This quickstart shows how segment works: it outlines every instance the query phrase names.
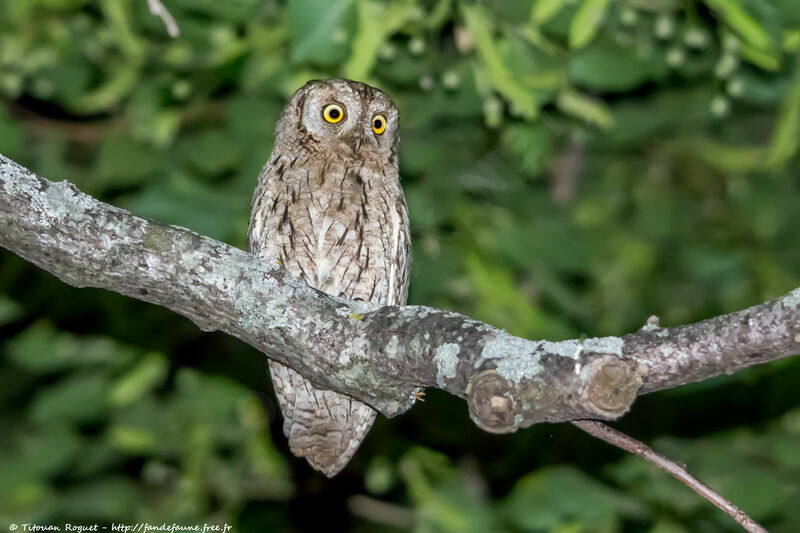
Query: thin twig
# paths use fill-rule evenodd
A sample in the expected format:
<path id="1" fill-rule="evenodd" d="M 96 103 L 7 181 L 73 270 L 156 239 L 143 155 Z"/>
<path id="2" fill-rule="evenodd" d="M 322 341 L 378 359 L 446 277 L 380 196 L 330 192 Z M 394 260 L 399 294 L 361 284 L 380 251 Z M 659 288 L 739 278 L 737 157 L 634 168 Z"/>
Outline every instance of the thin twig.
<path id="1" fill-rule="evenodd" d="M 729 515 L 747 531 L 753 533 L 767 533 L 767 531 L 744 512 L 706 485 L 687 472 L 686 468 L 664 457 L 645 444 L 598 421 L 592 420 L 575 420 L 572 424 L 597 438 L 643 458 L 682 482 L 698 494 Z"/>
<path id="2" fill-rule="evenodd" d="M 150 11 L 154 16 L 158 16 L 163 22 L 169 35 L 174 38 L 178 37 L 180 33 L 180 28 L 170 13 L 159 0 L 147 0 L 148 6 Z"/>

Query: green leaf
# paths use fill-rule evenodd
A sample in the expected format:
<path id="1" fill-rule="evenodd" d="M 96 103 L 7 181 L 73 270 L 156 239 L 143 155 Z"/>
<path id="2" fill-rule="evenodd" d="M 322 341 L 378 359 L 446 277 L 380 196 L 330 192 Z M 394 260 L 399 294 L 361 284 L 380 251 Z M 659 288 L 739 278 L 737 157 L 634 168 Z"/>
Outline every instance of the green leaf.
<path id="1" fill-rule="evenodd" d="M 352 53 L 344 67 L 345 74 L 352 79 L 361 80 L 366 79 L 374 65 L 379 51 L 389 36 L 400 28 L 410 19 L 422 17 L 420 10 L 413 0 L 407 0 L 386 4 L 370 0 L 358 0 L 358 29 L 354 39 Z"/>
<path id="2" fill-rule="evenodd" d="M 593 39 L 597 33 L 606 15 L 606 12 L 609 4 L 609 0 L 583 0 L 582 4 L 573 18 L 570 26 L 569 37 L 569 43 L 571 48 L 575 49 L 583 47 Z"/>
<path id="3" fill-rule="evenodd" d="M 568 338 L 571 332 L 557 318 L 550 316 L 533 303 L 514 281 L 508 272 L 487 260 L 482 260 L 476 255 L 472 255 L 467 258 L 467 268 L 477 296 L 476 309 L 475 314 L 477 318 L 487 320 L 491 317 L 494 323 L 514 334 L 528 337 L 555 338 Z"/>
<path id="4" fill-rule="evenodd" d="M 0 326 L 10 323 L 19 318 L 22 314 L 22 310 L 19 304 L 4 295 L 0 294 Z"/>
<path id="5" fill-rule="evenodd" d="M 354 0 L 289 0 L 286 12 L 286 21 L 288 32 L 291 37 L 291 60 L 297 62 L 307 61 L 322 64 L 333 64 L 344 57 L 353 35 L 355 14 Z"/>
<path id="6" fill-rule="evenodd" d="M 739 44 L 739 52 L 742 57 L 754 65 L 764 70 L 771 71 L 778 71 L 781 66 L 781 55 L 774 51 L 766 51 L 745 42 Z"/>
<path id="7" fill-rule="evenodd" d="M 567 0 L 537 0 L 531 10 L 531 21 L 537 25 L 544 24 L 559 12 L 564 6 Z"/>
<path id="8" fill-rule="evenodd" d="M 94 189 L 117 188 L 127 187 L 142 183 L 157 173 L 161 166 L 160 154 L 148 146 L 136 142 L 127 136 L 115 135 L 109 135 L 102 140 L 99 146 L 99 152 L 92 172 L 93 176 L 89 186 Z"/>
<path id="9" fill-rule="evenodd" d="M 635 502 L 614 492 L 573 467 L 547 467 L 520 478 L 504 502 L 504 512 L 515 525 L 526 530 L 537 530 L 568 526 L 580 520 L 588 531 L 600 528 L 611 528 L 623 516 L 641 516 L 644 512 L 641 506 Z"/>
<path id="10" fill-rule="evenodd" d="M 107 366 L 115 367 L 127 365 L 135 355 L 135 351 L 102 337 L 76 337 L 67 333 L 59 332 L 45 322 L 37 322 L 8 343 L 8 356 L 17 366 L 31 372 L 42 373 L 52 372 L 76 367 L 95 366 Z"/>
<path id="11" fill-rule="evenodd" d="M 111 388 L 109 398 L 111 405 L 117 407 L 129 404 L 137 400 L 148 391 L 157 386 L 165 379 L 168 369 L 168 364 L 165 357 L 158 353 L 150 353 L 145 356 L 142 361 L 115 382 Z"/>
<path id="12" fill-rule="evenodd" d="M 216 175 L 236 168 L 240 163 L 242 155 L 239 145 L 230 136 L 228 132 L 219 128 L 205 129 L 183 136 L 178 142 L 175 148 L 176 154 L 185 161 L 189 167 L 210 176 Z"/>
<path id="13" fill-rule="evenodd" d="M 249 205 L 249 193 L 235 192 L 209 186 L 198 179 L 193 179 L 186 175 L 178 174 L 162 182 L 156 182 L 139 194 L 132 197 L 125 207 L 138 215 L 153 219 L 164 223 L 179 225 L 220 240 L 227 240 L 235 237 L 241 239 L 246 235 L 247 223 L 247 211 L 245 206 Z"/>
<path id="14" fill-rule="evenodd" d="M 39 423 L 48 423 L 67 420 L 78 422 L 85 422 L 93 420 L 101 416 L 106 410 L 108 406 L 108 393 L 110 385 L 106 376 L 101 374 L 81 375 L 70 377 L 48 387 L 36 395 L 31 406 L 31 419 Z"/>
<path id="15" fill-rule="evenodd" d="M 524 122 L 509 124 L 503 131 L 500 141 L 505 149 L 516 157 L 520 170 L 527 175 L 535 176 L 546 170 L 552 157 L 554 133 L 542 122 Z"/>
<path id="16" fill-rule="evenodd" d="M 236 0 L 232 2 L 218 2 L 211 0 L 170 0 L 167 6 L 171 11 L 176 5 L 180 8 L 172 12 L 181 26 L 182 19 L 180 11 L 185 11 L 187 16 L 193 13 L 202 13 L 211 21 L 225 21 L 247 23 L 257 16 L 263 8 L 263 2 L 259 0 Z M 163 23 L 156 17 L 150 17 L 157 19 L 152 22 L 159 25 L 159 29 L 163 32 Z"/>
<path id="17" fill-rule="evenodd" d="M 393 488 L 396 482 L 394 468 L 392 462 L 384 456 L 377 456 L 371 460 L 364 476 L 364 484 L 369 493 L 379 495 L 384 494 Z"/>
<path id="18" fill-rule="evenodd" d="M 777 44 L 770 34 L 758 23 L 754 17 L 750 15 L 741 3 L 737 0 L 705 0 L 708 5 L 719 14 L 724 21 L 748 43 L 758 49 L 766 51 L 777 49 Z"/>
<path id="19" fill-rule="evenodd" d="M 0 103 L 0 153 L 4 154 L 8 157 L 15 157 L 19 154 L 22 147 L 24 138 L 22 129 L 10 116 L 4 103 Z"/>
<path id="20" fill-rule="evenodd" d="M 487 22 L 486 14 L 480 6 L 471 6 L 463 5 L 462 10 L 466 24 L 471 34 L 481 59 L 485 65 L 488 73 L 491 85 L 511 103 L 512 110 L 528 120 L 538 116 L 540 103 L 536 92 L 526 87 L 520 83 L 519 78 L 504 61 L 504 57 L 492 36 L 492 32 Z"/>
<path id="21" fill-rule="evenodd" d="M 20 430 L 10 434 L 13 439 L 12 447 L 5 447 L 0 460 L 0 470 L 3 474 L 0 478 L 0 503 L 7 505 L 17 499 L 18 502 L 36 507 L 40 500 L 46 496 L 47 490 L 46 478 L 57 475 L 69 469 L 82 449 L 82 441 L 77 432 L 59 422 L 41 427 L 40 431 L 27 433 Z"/>
<path id="22" fill-rule="evenodd" d="M 800 143 L 800 74 L 797 74 L 790 91 L 782 103 L 778 116 L 774 132 L 765 156 L 765 164 L 768 169 L 779 170 L 796 154 Z"/>
<path id="23" fill-rule="evenodd" d="M 134 90 L 139 79 L 141 66 L 138 60 L 131 60 L 109 68 L 108 78 L 99 86 L 83 94 L 79 97 L 69 102 L 70 109 L 75 113 L 88 115 L 106 112 L 117 104 Z"/>
<path id="24" fill-rule="evenodd" d="M 605 130 L 612 128 L 615 122 L 612 114 L 608 106 L 600 100 L 588 97 L 572 90 L 567 89 L 558 94 L 557 105 L 562 111 L 567 114 L 583 120 Z"/>
<path id="25" fill-rule="evenodd" d="M 591 45 L 573 53 L 569 61 L 569 74 L 571 79 L 575 84 L 602 91 L 619 92 L 627 91 L 638 87 L 649 81 L 662 79 L 668 75 L 669 69 L 662 55 L 651 54 L 648 58 L 639 54 L 631 48 L 624 48 L 609 40 L 600 38 Z"/>
<path id="26" fill-rule="evenodd" d="M 496 531 L 494 516 L 486 502 L 482 500 L 474 490 L 470 490 L 466 475 L 451 465 L 447 456 L 424 448 L 416 447 L 405 453 L 399 464 L 399 470 L 407 486 L 410 499 L 415 503 L 415 531 L 471 533 L 480 533 L 488 531 Z"/>
<path id="27" fill-rule="evenodd" d="M 666 519 L 663 519 L 658 521 L 652 529 L 647 533 L 691 533 L 686 528 L 680 525 Z"/>
<path id="28" fill-rule="evenodd" d="M 692 154 L 699 159 L 720 170 L 728 172 L 743 172 L 761 169 L 764 161 L 765 149 L 760 146 L 731 145 L 719 142 L 714 139 L 705 137 L 694 137 L 690 136 L 675 142 L 673 146 L 681 150 Z"/>
<path id="29" fill-rule="evenodd" d="M 152 431 L 142 428 L 116 424 L 109 429 L 108 440 L 110 446 L 122 452 L 132 455 L 146 455 L 156 449 L 156 445 L 158 442 L 158 435 Z"/>
<path id="30" fill-rule="evenodd" d="M 142 505 L 141 496 L 135 483 L 127 478 L 114 476 L 91 481 L 71 487 L 64 495 L 63 506 L 69 512 L 69 516 L 74 516 L 83 520 L 114 521 L 124 520 L 134 515 L 135 511 Z"/>

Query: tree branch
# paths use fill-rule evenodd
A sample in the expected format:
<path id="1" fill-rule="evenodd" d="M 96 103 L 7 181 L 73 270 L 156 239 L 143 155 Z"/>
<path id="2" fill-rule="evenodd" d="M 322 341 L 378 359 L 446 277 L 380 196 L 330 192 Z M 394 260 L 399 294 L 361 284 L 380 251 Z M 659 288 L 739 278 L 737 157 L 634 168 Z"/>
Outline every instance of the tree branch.
<path id="1" fill-rule="evenodd" d="M 579 420 L 571 423 L 597 438 L 631 453 L 639 456 L 668 473 L 685 484 L 699 495 L 730 516 L 746 530 L 751 533 L 768 533 L 765 529 L 739 508 L 690 474 L 685 467 L 670 460 L 643 443 L 620 432 L 601 422 L 590 420 Z"/>
<path id="2" fill-rule="evenodd" d="M 104 288 L 168 308 L 194 321 L 202 330 L 222 330 L 256 347 L 270 357 L 297 370 L 320 387 L 339 391 L 364 401 L 390 417 L 408 410 L 421 387 L 434 386 L 466 399 L 476 425 L 491 432 L 508 432 L 539 422 L 558 422 L 579 419 L 614 419 L 625 413 L 637 395 L 701 380 L 800 352 L 800 288 L 774 301 L 690 325 L 664 329 L 652 322 L 637 332 L 622 336 L 555 342 L 523 339 L 456 313 L 420 306 L 376 306 L 363 302 L 351 302 L 326 295 L 289 276 L 278 264 L 266 264 L 251 254 L 180 227 L 160 225 L 91 198 L 66 181 L 51 183 L 0 155 L 0 244 L 72 285 Z"/>

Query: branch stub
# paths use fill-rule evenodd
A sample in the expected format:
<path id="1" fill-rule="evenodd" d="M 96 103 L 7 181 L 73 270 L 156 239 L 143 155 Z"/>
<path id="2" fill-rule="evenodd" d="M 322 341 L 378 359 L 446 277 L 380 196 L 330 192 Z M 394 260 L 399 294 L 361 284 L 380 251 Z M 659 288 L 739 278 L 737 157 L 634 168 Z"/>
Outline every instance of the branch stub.
<path id="1" fill-rule="evenodd" d="M 636 398 L 642 383 L 640 375 L 624 362 L 614 355 L 608 355 L 595 360 L 586 371 L 589 382 L 584 394 L 584 399 L 590 408 L 605 417 L 618 417 L 625 413 Z"/>
<path id="2" fill-rule="evenodd" d="M 520 426 L 522 418 L 517 411 L 517 403 L 514 396 L 512 387 L 495 369 L 490 369 L 479 372 L 472 377 L 466 389 L 470 415 L 477 425 L 488 432 L 497 433 L 509 433 L 514 431 Z"/>

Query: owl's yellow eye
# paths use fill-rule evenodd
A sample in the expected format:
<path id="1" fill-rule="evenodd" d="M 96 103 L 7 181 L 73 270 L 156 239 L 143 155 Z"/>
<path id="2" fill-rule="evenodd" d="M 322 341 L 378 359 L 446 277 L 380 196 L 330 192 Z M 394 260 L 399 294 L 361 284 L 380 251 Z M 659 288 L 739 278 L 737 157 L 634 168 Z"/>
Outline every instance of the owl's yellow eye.
<path id="1" fill-rule="evenodd" d="M 337 123 L 343 119 L 344 115 L 344 111 L 342 107 L 336 104 L 329 104 L 324 108 L 323 113 L 323 117 L 327 122 L 332 123 Z"/>
<path id="2" fill-rule="evenodd" d="M 386 127 L 386 118 L 382 115 L 376 115 L 372 120 L 372 125 L 373 131 L 377 134 L 382 134 Z"/>

